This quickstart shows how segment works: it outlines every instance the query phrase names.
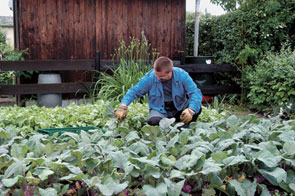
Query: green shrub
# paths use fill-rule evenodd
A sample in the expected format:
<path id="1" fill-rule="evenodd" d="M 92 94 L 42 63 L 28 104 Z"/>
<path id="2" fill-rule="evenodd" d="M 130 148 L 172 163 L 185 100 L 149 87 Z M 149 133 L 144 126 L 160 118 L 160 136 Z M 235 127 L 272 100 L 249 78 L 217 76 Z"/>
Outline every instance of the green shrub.
<path id="1" fill-rule="evenodd" d="M 21 56 L 27 51 L 21 51 L 13 50 L 6 42 L 6 35 L 1 31 L 1 27 L 0 30 L 0 60 L 7 61 L 23 60 L 25 59 Z M 12 71 L 2 72 L 0 70 L 0 85 L 3 84 L 13 84 L 15 75 L 18 76 L 22 75 L 21 74 L 20 72 L 16 72 Z"/>
<path id="2" fill-rule="evenodd" d="M 200 56 L 213 56 L 216 63 L 227 63 L 237 65 L 243 74 L 245 66 L 254 66 L 260 59 L 260 57 L 265 55 L 268 51 L 279 52 L 283 43 L 289 42 L 291 48 L 295 48 L 295 7 L 294 1 L 284 0 L 248 0 L 242 2 L 240 7 L 236 10 L 232 11 L 220 16 L 213 16 L 209 14 L 201 15 L 200 21 L 199 42 L 199 47 L 198 51 Z M 227 73 L 216 73 L 215 80 L 221 84 L 229 84 L 236 83 L 240 85 L 242 89 L 242 101 L 247 101 L 244 85 L 242 82 L 244 75 L 240 78 L 235 75 Z M 187 55 L 193 55 L 194 21 L 189 17 L 186 22 L 186 48 Z"/>
<path id="3" fill-rule="evenodd" d="M 259 59 L 258 57 L 268 51 L 279 51 L 282 43 L 289 41 L 293 48 L 295 45 L 295 10 L 294 1 L 284 0 L 258 0 L 249 0 L 244 3 L 236 10 L 220 16 L 213 16 L 209 14 L 202 15 L 200 19 L 199 44 L 199 56 L 215 56 L 215 63 L 225 63 L 240 64 L 239 60 L 243 57 L 242 53 L 245 53 L 246 46 L 253 51 L 252 53 L 258 55 L 253 55 L 247 56 L 247 64 L 255 64 Z M 187 55 L 192 55 L 193 48 L 194 22 L 192 19 L 188 19 L 186 25 L 186 33 Z"/>
<path id="4" fill-rule="evenodd" d="M 97 96 L 98 99 L 106 99 L 110 101 L 120 101 L 130 88 L 135 84 L 152 68 L 153 60 L 157 57 L 158 53 L 153 49 L 150 53 L 150 45 L 144 37 L 140 40 L 134 37 L 129 40 L 130 44 L 128 44 L 124 41 L 120 41 L 120 47 L 116 51 L 112 59 L 119 61 L 118 69 L 111 69 L 112 74 L 105 73 L 101 73 L 99 79 L 96 83 L 95 88 L 96 89 L 100 88 Z"/>
<path id="5" fill-rule="evenodd" d="M 294 108 L 295 104 L 295 51 L 293 51 L 288 47 L 283 47 L 279 53 L 272 53 L 270 52 L 260 61 L 253 68 L 247 67 L 245 74 L 245 84 L 247 84 L 247 89 L 249 89 L 249 92 L 247 96 L 250 102 L 251 107 L 261 111 L 265 110 L 269 110 L 271 107 L 274 111 L 278 111 L 282 107 L 287 109 L 293 105 Z M 295 115 L 295 109 L 293 112 Z"/>

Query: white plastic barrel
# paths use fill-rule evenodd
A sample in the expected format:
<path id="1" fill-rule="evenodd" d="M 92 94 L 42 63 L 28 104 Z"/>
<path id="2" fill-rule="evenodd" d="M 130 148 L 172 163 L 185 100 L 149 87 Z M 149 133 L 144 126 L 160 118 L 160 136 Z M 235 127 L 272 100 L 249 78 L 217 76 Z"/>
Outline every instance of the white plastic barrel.
<path id="1" fill-rule="evenodd" d="M 62 106 L 62 94 L 38 94 L 37 98 L 37 102 L 40 107 L 44 106 L 47 107 L 51 107 Z M 61 78 L 60 74 L 52 73 L 46 73 L 42 74 L 39 74 L 38 77 L 38 84 L 48 84 L 57 83 L 61 83 Z"/>

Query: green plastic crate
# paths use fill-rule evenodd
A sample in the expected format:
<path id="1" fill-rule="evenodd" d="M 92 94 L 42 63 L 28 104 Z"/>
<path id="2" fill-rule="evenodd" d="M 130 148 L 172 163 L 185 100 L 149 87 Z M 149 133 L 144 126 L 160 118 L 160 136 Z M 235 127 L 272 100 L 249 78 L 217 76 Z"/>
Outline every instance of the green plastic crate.
<path id="1" fill-rule="evenodd" d="M 88 127 L 74 127 L 58 128 L 52 128 L 40 129 L 36 131 L 42 134 L 49 134 L 47 135 L 51 136 L 55 133 L 59 133 L 58 134 L 59 137 L 62 133 L 69 132 L 75 133 L 79 134 L 81 130 L 88 132 L 89 130 L 93 130 L 96 129 L 102 131 L 104 134 L 105 132 L 106 131 L 102 129 L 97 127 L 90 126 Z"/>

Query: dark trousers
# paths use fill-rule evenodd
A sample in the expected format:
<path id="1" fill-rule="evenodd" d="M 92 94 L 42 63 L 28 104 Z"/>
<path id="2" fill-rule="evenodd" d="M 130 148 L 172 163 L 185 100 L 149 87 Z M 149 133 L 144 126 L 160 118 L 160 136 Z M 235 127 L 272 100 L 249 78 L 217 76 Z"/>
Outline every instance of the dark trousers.
<path id="1" fill-rule="evenodd" d="M 165 115 L 158 112 L 154 110 L 150 111 L 149 119 L 148 120 L 148 124 L 154 126 L 159 125 L 159 123 L 161 119 L 166 117 L 167 118 L 173 118 L 173 116 L 176 120 L 176 122 L 180 122 L 180 116 L 182 112 L 183 111 L 178 111 L 172 112 L 174 111 L 169 111 L 166 113 L 171 114 L 171 113 L 174 115 Z M 188 128 L 189 124 L 192 122 L 196 121 L 198 117 L 201 113 L 202 111 L 201 106 L 199 112 L 194 114 L 191 122 L 190 122 L 184 126 L 184 128 Z"/>

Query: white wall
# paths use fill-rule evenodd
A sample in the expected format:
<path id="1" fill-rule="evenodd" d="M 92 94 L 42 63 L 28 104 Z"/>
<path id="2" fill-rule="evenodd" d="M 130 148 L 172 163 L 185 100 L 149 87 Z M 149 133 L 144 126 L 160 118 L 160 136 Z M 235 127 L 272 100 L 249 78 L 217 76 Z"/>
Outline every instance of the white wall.
<path id="1" fill-rule="evenodd" d="M 14 31 L 13 26 L 2 26 L 1 29 L 6 35 L 7 37 L 7 42 L 13 49 L 14 47 Z"/>

